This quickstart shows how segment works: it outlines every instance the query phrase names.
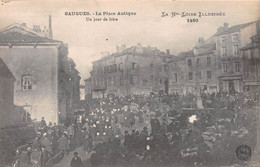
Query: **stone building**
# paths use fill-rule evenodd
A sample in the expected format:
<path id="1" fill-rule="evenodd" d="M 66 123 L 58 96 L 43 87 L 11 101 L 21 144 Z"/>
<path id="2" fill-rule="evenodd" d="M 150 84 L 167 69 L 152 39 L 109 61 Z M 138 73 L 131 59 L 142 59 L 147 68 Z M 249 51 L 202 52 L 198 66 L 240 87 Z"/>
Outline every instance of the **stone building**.
<path id="1" fill-rule="evenodd" d="M 239 48 L 242 48 L 251 42 L 249 38 L 257 34 L 257 25 L 260 22 L 258 21 L 248 23 L 237 25 L 230 27 L 229 28 L 227 23 L 224 23 L 224 26 L 219 28 L 221 32 L 217 34 L 217 47 L 218 63 L 218 67 L 219 83 L 220 91 L 226 91 L 230 93 L 239 92 L 243 91 L 244 84 L 243 81 L 243 62 L 242 55 Z"/>
<path id="2" fill-rule="evenodd" d="M 68 46 L 61 41 L 52 39 L 51 21 L 51 17 L 49 17 L 49 30 L 45 30 L 41 31 L 39 26 L 36 26 L 32 29 L 28 28 L 25 24 L 14 24 L 3 29 L 0 33 L 0 56 L 6 64 L 16 79 L 14 87 L 14 101 L 15 105 L 23 106 L 31 116 L 31 118 L 40 121 L 41 117 L 45 117 L 46 121 L 55 122 L 57 123 L 65 121 L 67 116 L 73 109 L 75 103 L 79 98 L 79 83 L 80 78 L 74 64 L 68 57 Z"/>
<path id="3" fill-rule="evenodd" d="M 170 85 L 171 93 L 175 93 L 184 94 L 191 92 L 195 93 L 198 87 L 201 89 L 197 90 L 201 93 L 212 93 L 218 91 L 218 79 L 216 71 L 217 64 L 216 59 L 216 45 L 215 41 L 216 38 L 214 34 L 212 37 L 205 41 L 203 38 L 199 38 L 198 42 L 195 47 L 191 50 L 185 52 L 181 52 L 177 57 L 175 57 L 168 61 L 169 67 L 170 68 L 169 73 Z"/>
<path id="4" fill-rule="evenodd" d="M 122 96 L 142 94 L 147 95 L 153 92 L 156 93 L 168 93 L 168 67 L 167 60 L 172 57 L 168 49 L 167 53 L 161 51 L 156 48 L 148 46 L 149 47 L 144 47 L 140 44 L 128 48 L 124 45 L 117 47 L 117 52 L 106 56 L 94 62 L 93 63 L 93 70 L 91 71 L 92 91 L 92 97 L 106 97 L 110 95 L 113 96 Z"/>
<path id="5" fill-rule="evenodd" d="M 254 36 L 256 38 L 257 31 L 259 31 L 259 21 L 249 23 L 233 26 L 229 28 L 227 23 L 217 29 L 216 33 L 208 39 L 204 41 L 204 38 L 199 38 L 198 42 L 192 50 L 186 52 L 182 52 L 176 57 L 168 61 L 169 67 L 170 68 L 169 73 L 170 87 L 171 93 L 176 92 L 183 94 L 190 92 L 198 92 L 211 93 L 221 91 L 226 91 L 230 93 L 239 92 L 244 90 L 244 88 L 250 89 L 249 86 L 244 87 L 245 84 L 259 84 L 256 82 L 250 82 L 247 77 L 251 74 L 255 76 L 257 70 L 257 59 L 254 59 L 255 63 L 251 64 L 244 58 L 240 52 L 240 47 L 244 53 L 242 54 L 246 55 L 250 53 L 255 55 L 256 58 L 258 47 L 252 48 L 252 43 L 256 43 L 257 40 L 251 42 L 250 37 Z M 249 67 L 251 70 L 256 69 L 252 74 L 247 71 Z M 196 87 L 200 87 L 199 91 Z M 246 69 L 242 69 L 246 67 Z"/>
<path id="6" fill-rule="evenodd" d="M 205 42 L 203 38 L 199 38 L 198 43 L 193 49 L 193 56 L 187 57 L 186 58 L 186 64 L 188 68 L 188 72 L 186 73 L 187 77 L 186 83 L 187 87 L 187 92 L 192 92 L 196 91 L 197 87 L 199 87 L 199 92 L 202 93 L 210 93 L 217 92 L 218 90 L 218 77 L 216 71 L 217 64 L 216 59 L 216 45 L 215 41 L 209 41 L 211 42 L 206 41 Z"/>
<path id="7" fill-rule="evenodd" d="M 182 94 L 186 94 L 186 89 L 187 91 L 186 85 L 186 81 L 187 79 L 186 74 L 188 69 L 186 62 L 186 57 L 190 57 L 193 56 L 193 51 L 186 51 L 188 52 L 183 52 L 172 58 L 168 61 L 169 70 L 168 74 L 169 80 L 169 92 L 170 94 L 175 93 Z"/>
<path id="8" fill-rule="evenodd" d="M 13 120 L 11 116 L 12 116 L 15 109 L 13 102 L 14 100 L 14 85 L 15 79 L 11 72 L 1 58 L 0 59 L 0 128 L 1 128 L 11 124 L 9 123 Z"/>
<path id="9" fill-rule="evenodd" d="M 243 65 L 243 75 L 244 89 L 245 91 L 254 92 L 259 92 L 260 90 L 260 33 L 258 28 L 258 34 L 254 36 L 251 37 L 251 43 L 245 46 L 240 49 L 242 53 Z"/>

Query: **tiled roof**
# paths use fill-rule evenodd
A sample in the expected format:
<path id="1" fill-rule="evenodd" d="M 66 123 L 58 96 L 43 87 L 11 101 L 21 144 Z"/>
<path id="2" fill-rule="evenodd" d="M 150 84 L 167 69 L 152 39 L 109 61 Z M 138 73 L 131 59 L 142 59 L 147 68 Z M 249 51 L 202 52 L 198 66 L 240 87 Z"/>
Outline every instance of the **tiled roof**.
<path id="1" fill-rule="evenodd" d="M 4 44 L 11 43 L 47 43 L 61 43 L 61 41 L 59 41 L 47 38 L 48 37 L 42 37 L 37 35 L 37 33 L 33 33 L 32 31 L 29 31 L 23 28 L 18 26 L 15 26 L 5 30 L 1 32 L 0 33 L 0 43 Z"/>
<path id="2" fill-rule="evenodd" d="M 255 48 L 259 47 L 258 48 L 260 47 L 260 33 L 257 33 L 257 34 L 251 37 L 251 43 L 250 43 L 245 46 L 239 49 L 243 50 L 247 50 Z"/>
<path id="3" fill-rule="evenodd" d="M 168 63 L 176 62 L 184 60 L 186 57 L 184 56 L 175 56 L 169 60 Z"/>
<path id="4" fill-rule="evenodd" d="M 97 62 L 108 59 L 114 56 L 116 57 L 119 56 L 129 53 L 131 53 L 137 55 L 155 56 L 157 56 L 169 58 L 174 57 L 174 55 L 170 55 L 165 53 L 154 47 L 144 47 L 140 46 L 142 47 L 142 52 L 138 52 L 137 50 L 138 50 L 137 46 L 134 46 L 127 48 L 121 52 L 117 52 L 110 55 L 108 55 L 94 62 Z"/>
<path id="5" fill-rule="evenodd" d="M 0 59 L 0 76 L 3 77 L 13 78 L 15 81 L 15 78 L 12 73 L 1 58 Z"/>
<path id="6" fill-rule="evenodd" d="M 237 25 L 231 27 L 226 30 L 225 30 L 222 32 L 216 34 L 217 36 L 222 35 L 228 34 L 231 33 L 237 32 L 246 27 L 256 22 L 251 22 L 249 23 L 248 23 Z"/>
<path id="7" fill-rule="evenodd" d="M 191 57 L 194 56 L 193 51 L 194 50 L 190 50 L 188 51 L 179 53 L 178 56 L 174 56 L 167 62 L 169 63 L 181 61 L 187 58 L 187 57 Z"/>
<path id="8" fill-rule="evenodd" d="M 216 43 L 209 43 L 211 44 L 206 44 L 199 46 L 199 55 L 203 55 L 213 53 L 216 49 Z"/>

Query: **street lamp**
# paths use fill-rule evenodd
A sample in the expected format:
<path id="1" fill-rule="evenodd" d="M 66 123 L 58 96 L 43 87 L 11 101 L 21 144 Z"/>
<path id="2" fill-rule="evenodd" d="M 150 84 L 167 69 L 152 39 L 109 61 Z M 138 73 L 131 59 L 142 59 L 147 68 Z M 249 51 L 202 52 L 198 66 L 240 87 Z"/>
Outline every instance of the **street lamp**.
<path id="1" fill-rule="evenodd" d="M 196 74 L 196 98 L 197 108 L 202 109 L 203 109 L 202 101 L 200 89 L 199 76 L 199 72 L 197 67 Z"/>

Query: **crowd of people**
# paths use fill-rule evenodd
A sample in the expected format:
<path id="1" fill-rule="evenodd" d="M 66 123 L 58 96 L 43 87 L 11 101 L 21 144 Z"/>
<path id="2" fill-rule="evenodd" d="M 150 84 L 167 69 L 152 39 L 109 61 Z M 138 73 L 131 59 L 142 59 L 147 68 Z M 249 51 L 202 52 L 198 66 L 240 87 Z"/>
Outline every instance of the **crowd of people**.
<path id="1" fill-rule="evenodd" d="M 106 166 L 166 166 L 173 165 L 184 166 L 209 165 L 223 163 L 220 165 L 229 165 L 233 163 L 240 163 L 233 158 L 235 148 L 240 144 L 246 144 L 250 146 L 253 152 L 256 142 L 256 117 L 257 113 L 254 108 L 257 99 L 255 95 L 237 94 L 233 95 L 223 92 L 219 93 L 203 94 L 201 96 L 204 109 L 196 109 L 196 96 L 190 93 L 186 95 L 173 94 L 169 95 L 158 95 L 152 94 L 148 96 L 143 95 L 122 97 L 111 97 L 99 99 L 92 99 L 87 101 L 84 106 L 85 112 L 74 113 L 74 118 L 63 124 L 58 125 L 50 123 L 47 125 L 43 117 L 42 120 L 35 129 L 37 137 L 25 146 L 17 149 L 15 162 L 13 166 L 18 167 L 44 167 L 53 166 L 63 158 L 70 152 L 80 147 L 82 147 L 86 154 L 90 156 L 90 162 L 93 167 Z M 71 167 L 80 167 L 84 166 L 82 161 L 77 152 L 74 152 L 74 156 L 70 163 Z"/>

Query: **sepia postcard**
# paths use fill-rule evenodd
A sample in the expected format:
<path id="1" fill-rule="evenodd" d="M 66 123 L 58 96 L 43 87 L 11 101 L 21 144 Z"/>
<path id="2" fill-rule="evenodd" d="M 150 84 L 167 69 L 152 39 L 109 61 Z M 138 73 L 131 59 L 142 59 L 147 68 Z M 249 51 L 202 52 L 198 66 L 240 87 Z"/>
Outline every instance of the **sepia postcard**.
<path id="1" fill-rule="evenodd" d="M 217 1 L 141 0 L 13 0 L 1 0 L 0 9 L 0 167 L 197 167 L 260 167 L 259 145 L 260 50 L 260 1 Z"/>

